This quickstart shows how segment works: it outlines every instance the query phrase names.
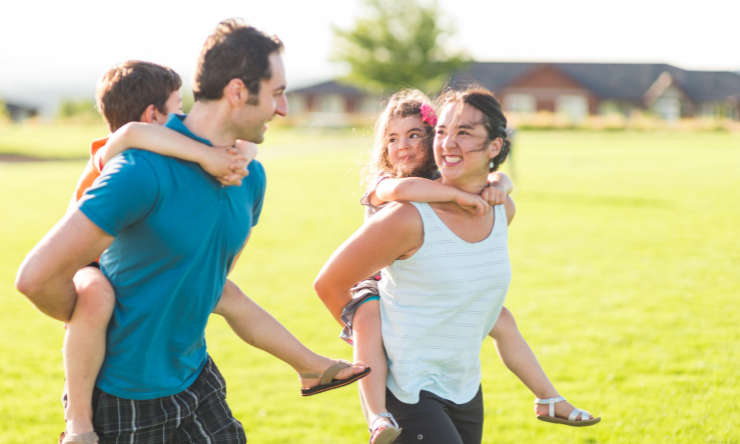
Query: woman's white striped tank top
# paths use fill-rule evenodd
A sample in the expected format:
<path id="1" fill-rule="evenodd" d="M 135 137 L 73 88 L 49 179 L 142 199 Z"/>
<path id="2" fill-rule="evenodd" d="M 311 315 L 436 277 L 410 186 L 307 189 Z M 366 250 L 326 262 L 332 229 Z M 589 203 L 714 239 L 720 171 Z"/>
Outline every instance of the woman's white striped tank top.
<path id="1" fill-rule="evenodd" d="M 481 381 L 480 353 L 482 342 L 493 327 L 501 311 L 511 278 L 511 270 L 507 242 L 508 233 L 506 212 L 503 205 L 494 207 L 495 221 L 490 235 L 482 242 L 468 243 L 455 235 L 426 203 L 413 203 L 422 217 L 424 233 L 423 245 L 411 258 L 396 261 L 382 270 L 382 278 L 379 282 L 381 305 L 382 334 L 389 364 L 387 386 L 400 401 L 411 404 L 419 402 L 419 391 L 425 390 L 456 403 L 468 403 L 476 394 Z"/>

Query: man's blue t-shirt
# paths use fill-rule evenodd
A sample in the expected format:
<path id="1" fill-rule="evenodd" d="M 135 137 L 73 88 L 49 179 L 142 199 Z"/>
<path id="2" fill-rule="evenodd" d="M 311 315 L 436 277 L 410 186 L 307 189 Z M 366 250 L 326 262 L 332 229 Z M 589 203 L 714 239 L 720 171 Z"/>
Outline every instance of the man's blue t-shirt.
<path id="1" fill-rule="evenodd" d="M 207 359 L 205 329 L 209 316 L 219 301 L 227 275 L 237 254 L 244 246 L 252 226 L 256 225 L 261 211 L 266 183 L 264 168 L 258 161 L 252 161 L 241 186 L 223 187 L 197 164 L 132 148 L 108 162 L 101 175 L 80 201 L 79 209 L 100 228 L 116 238 L 100 259 L 101 268 L 115 290 L 116 304 L 108 329 L 106 354 L 96 384 L 103 391 L 122 398 L 142 400 L 169 396 L 187 389 L 198 376 Z M 183 123 L 184 116 L 171 115 L 166 126 L 201 142 L 210 143 L 190 132 Z"/>

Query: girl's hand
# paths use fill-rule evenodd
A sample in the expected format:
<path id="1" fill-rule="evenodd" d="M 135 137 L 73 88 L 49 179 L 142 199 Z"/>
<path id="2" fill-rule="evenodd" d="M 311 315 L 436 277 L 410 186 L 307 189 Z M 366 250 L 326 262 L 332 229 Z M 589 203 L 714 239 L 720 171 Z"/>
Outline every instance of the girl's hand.
<path id="1" fill-rule="evenodd" d="M 505 189 L 491 186 L 484 189 L 481 195 L 482 198 L 492 206 L 502 205 L 506 200 L 507 194 Z"/>
<path id="2" fill-rule="evenodd" d="M 460 191 L 454 201 L 464 209 L 476 216 L 484 216 L 490 209 L 489 203 L 480 196 L 462 191 Z"/>

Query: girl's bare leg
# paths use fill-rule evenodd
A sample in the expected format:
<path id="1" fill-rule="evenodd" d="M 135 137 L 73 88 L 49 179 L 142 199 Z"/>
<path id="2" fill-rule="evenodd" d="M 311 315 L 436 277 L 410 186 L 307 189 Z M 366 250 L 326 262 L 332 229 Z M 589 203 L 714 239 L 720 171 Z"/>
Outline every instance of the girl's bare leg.
<path id="1" fill-rule="evenodd" d="M 74 310 L 65 335 L 63 352 L 67 391 L 67 406 L 65 413 L 67 435 L 82 434 L 93 430 L 92 396 L 95 382 L 104 358 L 105 352 L 106 331 L 115 303 L 114 291 L 109 282 L 99 269 L 92 267 L 84 267 L 77 272 L 74 278 L 77 295 Z"/>
<path id="2" fill-rule="evenodd" d="M 382 340 L 379 301 L 375 300 L 364 303 L 356 312 L 353 321 L 354 359 L 365 363 L 373 369 L 372 373 L 358 382 L 361 395 L 364 402 L 363 410 L 368 422 L 376 415 L 386 411 L 386 396 L 387 360 L 385 354 Z"/>
<path id="3" fill-rule="evenodd" d="M 287 363 L 298 373 L 323 373 L 335 360 L 316 354 L 305 346 L 294 336 L 277 320 L 240 290 L 233 282 L 227 280 L 221 299 L 214 312 L 224 317 L 234 332 L 248 344 L 264 351 Z M 346 379 L 365 370 L 366 365 L 359 363 L 342 370 L 334 377 L 338 379 Z M 302 387 L 310 388 L 320 384 L 320 378 L 301 378 Z"/>
<path id="4" fill-rule="evenodd" d="M 504 307 L 495 325 L 489 334 L 494 340 L 498 354 L 501 360 L 532 392 L 538 398 L 542 399 L 560 396 L 548 378 L 528 344 L 519 331 L 512 313 Z M 574 408 L 568 401 L 555 403 L 555 413 L 557 417 L 567 418 Z M 535 404 L 535 411 L 538 416 L 548 415 L 550 406 Z"/>

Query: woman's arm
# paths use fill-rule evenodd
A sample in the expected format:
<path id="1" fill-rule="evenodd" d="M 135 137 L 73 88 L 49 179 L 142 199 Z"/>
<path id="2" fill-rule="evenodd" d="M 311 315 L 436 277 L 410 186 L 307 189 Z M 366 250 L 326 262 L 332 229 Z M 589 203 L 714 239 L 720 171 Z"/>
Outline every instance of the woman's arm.
<path id="1" fill-rule="evenodd" d="M 319 273 L 314 283 L 314 288 L 319 297 L 336 320 L 343 326 L 340 316 L 345 305 L 351 301 L 350 289 L 357 283 L 400 258 L 407 257 L 421 247 L 423 240 L 423 228 L 420 215 L 414 206 L 407 203 L 399 203 L 392 205 L 378 213 L 359 229 L 333 253 Z"/>
<path id="2" fill-rule="evenodd" d="M 159 125 L 136 122 L 132 122 L 123 126 L 111 135 L 106 145 L 96 152 L 92 163 L 99 169 L 111 159 L 125 150 L 134 147 L 154 152 L 159 154 L 182 159 L 200 164 L 203 169 L 226 184 L 236 184 L 241 182 L 241 178 L 247 175 L 246 167 L 256 154 L 257 149 L 255 144 L 243 141 L 237 141 L 237 147 L 210 147 L 168 128 Z"/>
<path id="3" fill-rule="evenodd" d="M 515 204 L 513 200 L 510 196 L 506 196 L 506 199 L 504 203 L 504 207 L 506 212 L 507 218 L 507 225 L 510 225 L 513 220 L 514 217 L 516 212 L 516 208 Z"/>
<path id="4" fill-rule="evenodd" d="M 370 202 L 375 206 L 394 201 L 419 202 L 456 202 L 470 212 L 479 216 L 486 214 L 489 205 L 481 196 L 475 195 L 441 183 L 422 178 L 411 178 L 393 179 L 389 178 L 381 181 L 369 196 Z"/>

